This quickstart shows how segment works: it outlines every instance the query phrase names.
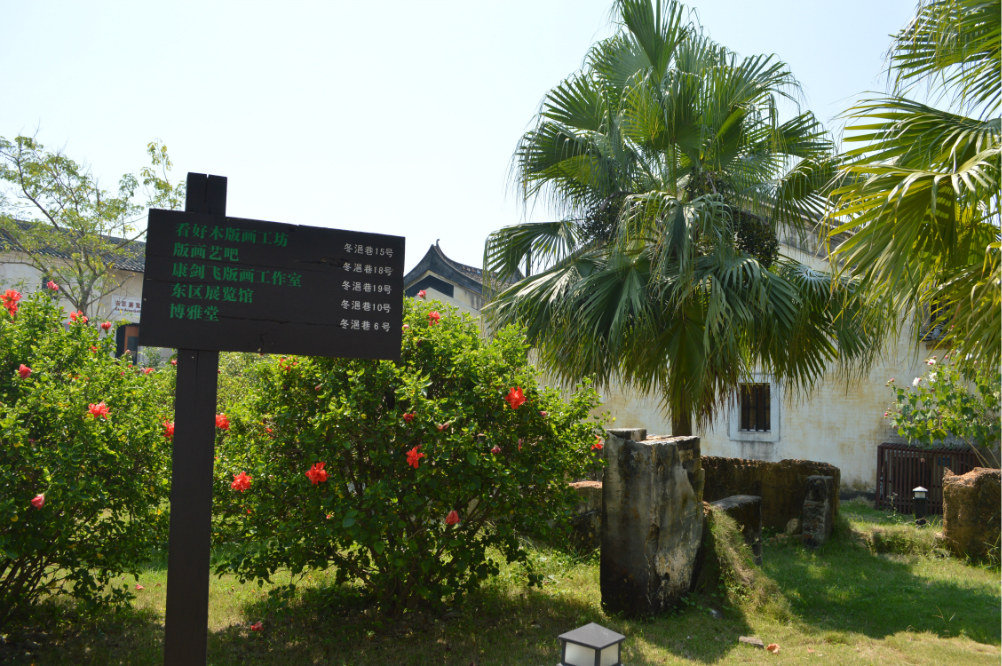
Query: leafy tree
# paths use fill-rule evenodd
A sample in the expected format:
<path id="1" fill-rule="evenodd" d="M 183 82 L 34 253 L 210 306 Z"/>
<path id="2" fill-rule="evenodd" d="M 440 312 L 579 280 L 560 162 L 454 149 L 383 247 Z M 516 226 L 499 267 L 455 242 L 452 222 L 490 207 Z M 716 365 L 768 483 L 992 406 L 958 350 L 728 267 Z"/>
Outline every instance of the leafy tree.
<path id="1" fill-rule="evenodd" d="M 228 415 L 228 432 L 219 439 L 215 489 L 216 544 L 223 545 L 217 570 L 264 582 L 280 567 L 297 574 L 336 566 L 338 583 L 357 582 L 373 595 L 383 612 L 391 615 L 420 604 L 437 605 L 470 589 L 498 570 L 496 558 L 529 564 L 519 535 L 544 535 L 569 516 L 577 500 L 567 481 L 582 477 L 594 462 L 601 422 L 585 420 L 598 401 L 596 391 L 582 386 L 565 402 L 555 390 L 538 388 L 522 334 L 514 328 L 503 329 L 491 343 L 482 342 L 477 324 L 453 309 L 440 314 L 433 304 L 406 303 L 402 356 L 399 362 L 327 358 L 282 358 L 257 366 L 261 379 L 248 402 Z"/>
<path id="2" fill-rule="evenodd" d="M 115 269 L 122 261 L 135 258 L 137 250 L 133 242 L 145 236 L 145 228 L 137 226 L 147 207 L 177 209 L 184 203 L 184 182 L 172 185 L 168 178 L 171 164 L 165 145 L 154 141 L 146 147 L 152 164 L 143 168 L 138 177 L 127 173 L 120 181 L 117 195 L 104 191 L 88 170 L 59 152 L 49 152 L 33 138 L 18 135 L 12 142 L 0 136 L 0 230 L 0 248 L 18 254 L 20 262 L 31 266 L 60 286 L 61 293 L 78 311 L 92 315 L 96 303 L 119 287 L 122 281 Z M 145 206 L 135 202 L 141 187 L 145 196 Z"/>
<path id="3" fill-rule="evenodd" d="M 172 368 L 148 372 L 113 357 L 115 336 L 99 336 L 98 327 L 86 326 L 80 316 L 65 327 L 62 312 L 51 297 L 40 292 L 0 312 L 0 627 L 48 595 L 64 592 L 90 604 L 128 600 L 128 590 L 106 587 L 111 579 L 125 572 L 136 573 L 157 541 L 166 537 L 167 515 L 163 509 L 168 496 L 171 447 L 163 423 L 168 420 L 175 374 Z"/>
<path id="4" fill-rule="evenodd" d="M 832 233 L 849 236 L 833 253 L 849 272 L 862 277 L 868 294 L 891 302 L 901 321 L 914 321 L 916 336 L 924 333 L 928 324 L 945 330 L 943 345 L 956 345 L 958 362 L 986 364 L 998 370 L 1002 345 L 1002 301 L 1000 297 L 1000 116 L 1000 10 L 997 2 L 977 0 L 940 0 L 921 2 L 916 17 L 895 36 L 890 55 L 891 92 L 887 96 L 865 99 L 849 110 L 846 142 L 861 146 L 844 153 L 831 215 L 839 221 Z M 930 93 L 949 102 L 949 112 L 908 98 L 919 84 L 928 84 Z"/>
<path id="5" fill-rule="evenodd" d="M 778 100 L 797 101 L 800 87 L 784 63 L 771 56 L 740 57 L 708 39 L 697 24 L 685 21 L 683 5 L 657 0 L 621 0 L 615 4 L 623 29 L 592 47 L 584 68 L 547 93 L 533 129 L 524 134 L 515 152 L 513 171 L 523 200 L 545 202 L 565 218 L 555 222 L 521 224 L 492 233 L 485 248 L 485 268 L 500 281 L 511 277 L 523 261 L 534 275 L 501 293 L 486 310 L 497 323 L 524 323 L 545 367 L 567 381 L 595 374 L 602 383 L 614 380 L 660 396 L 675 434 L 690 434 L 694 425 L 707 425 L 745 377 L 762 367 L 793 389 L 809 389 L 834 361 L 844 373 L 868 365 L 883 327 L 875 313 L 861 307 L 852 284 L 779 256 L 777 232 L 804 237 L 825 209 L 823 186 L 831 177 L 832 140 L 811 113 L 803 112 L 780 123 Z"/>

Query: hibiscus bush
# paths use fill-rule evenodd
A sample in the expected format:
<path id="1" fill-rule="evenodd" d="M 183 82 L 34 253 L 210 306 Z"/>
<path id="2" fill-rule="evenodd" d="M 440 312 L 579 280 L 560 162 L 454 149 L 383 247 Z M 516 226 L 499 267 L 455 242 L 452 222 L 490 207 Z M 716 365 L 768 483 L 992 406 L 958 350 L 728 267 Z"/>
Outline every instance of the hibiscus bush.
<path id="1" fill-rule="evenodd" d="M 539 388 L 522 333 L 514 329 L 503 330 L 490 342 L 482 341 L 477 322 L 439 304 L 407 303 L 402 356 L 399 362 L 320 358 L 280 358 L 259 367 L 258 387 L 249 401 L 230 412 L 231 428 L 218 444 L 215 483 L 216 544 L 226 546 L 217 551 L 217 573 L 235 572 L 243 579 L 266 580 L 279 569 L 290 569 L 294 575 L 335 565 L 338 581 L 361 584 L 373 594 L 383 612 L 393 614 L 418 604 L 437 605 L 467 591 L 498 570 L 498 560 L 528 563 L 520 536 L 545 534 L 564 525 L 577 499 L 567 482 L 582 477 L 597 456 L 593 449 L 602 422 L 587 415 L 598 402 L 597 392 L 584 384 L 565 400 L 556 390 Z"/>
<path id="2" fill-rule="evenodd" d="M 41 292 L 25 299 L 5 293 L 0 314 L 0 626 L 47 595 L 64 591 L 87 603 L 115 602 L 128 598 L 127 590 L 107 588 L 108 580 L 125 572 L 136 572 L 157 539 L 165 536 L 170 454 L 170 443 L 164 434 L 174 383 L 174 368 L 149 373 L 114 357 L 114 337 L 111 323 L 89 322 L 80 313 L 67 319 L 51 297 Z"/>

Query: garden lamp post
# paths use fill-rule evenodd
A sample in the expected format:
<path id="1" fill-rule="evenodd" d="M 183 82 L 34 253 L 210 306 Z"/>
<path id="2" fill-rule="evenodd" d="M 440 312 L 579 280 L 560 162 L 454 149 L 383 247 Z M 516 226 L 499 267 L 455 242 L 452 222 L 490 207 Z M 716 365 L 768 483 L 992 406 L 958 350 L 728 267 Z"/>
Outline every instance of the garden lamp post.
<path id="1" fill-rule="evenodd" d="M 913 489 L 914 497 L 914 513 L 917 525 L 922 525 L 926 524 L 925 518 L 927 509 L 927 489 L 921 486 L 919 486 Z"/>
<path id="2" fill-rule="evenodd" d="M 594 623 L 590 623 L 559 636 L 561 644 L 561 655 L 560 666 L 622 666 L 620 647 L 626 637 L 611 630 Z"/>

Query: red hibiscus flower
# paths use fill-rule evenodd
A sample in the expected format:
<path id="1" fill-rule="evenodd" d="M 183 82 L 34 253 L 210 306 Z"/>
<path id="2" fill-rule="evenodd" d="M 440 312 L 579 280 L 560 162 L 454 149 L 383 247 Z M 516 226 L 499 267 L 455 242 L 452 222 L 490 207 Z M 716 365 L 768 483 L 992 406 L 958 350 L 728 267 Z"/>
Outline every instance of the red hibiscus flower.
<path id="1" fill-rule="evenodd" d="M 491 450 L 492 454 L 497 454 L 501 452 L 501 448 L 499 446 L 495 445 Z"/>
<path id="2" fill-rule="evenodd" d="M 164 436 L 168 439 L 172 439 L 174 435 L 175 426 L 173 421 L 169 422 L 163 422 L 164 430 Z"/>
<path id="3" fill-rule="evenodd" d="M 95 418 L 101 417 L 102 418 L 107 419 L 109 413 L 109 409 L 103 401 L 97 404 L 89 404 L 89 414 Z"/>
<path id="4" fill-rule="evenodd" d="M 243 492 L 249 489 L 251 486 L 252 477 L 243 472 L 234 475 L 234 479 L 231 484 L 231 488 L 240 492 Z"/>
<path id="5" fill-rule="evenodd" d="M 93 353 L 97 353 L 98 349 L 98 347 L 96 346 L 92 346 L 91 345 L 90 350 Z"/>
<path id="6" fill-rule="evenodd" d="M 600 441 L 598 441 L 590 448 L 594 451 L 598 450 L 602 450 L 604 447 L 603 443 Z"/>
<path id="7" fill-rule="evenodd" d="M 135 587 L 136 591 L 140 591 L 145 589 L 143 585 L 137 583 Z"/>
<path id="8" fill-rule="evenodd" d="M 412 422 L 416 415 L 416 413 L 406 413 L 404 415 L 403 413 L 403 418 L 407 423 Z"/>
<path id="9" fill-rule="evenodd" d="M 407 464 L 417 469 L 419 465 L 419 460 L 426 455 L 417 451 L 422 447 L 419 445 L 407 452 Z"/>
<path id="10" fill-rule="evenodd" d="M 21 379 L 26 379 L 33 372 L 31 368 L 23 364 L 21 364 L 18 370 L 18 373 Z"/>
<path id="11" fill-rule="evenodd" d="M 46 284 L 47 288 L 54 292 L 59 290 L 59 285 L 50 279 Z"/>
<path id="12" fill-rule="evenodd" d="M 78 322 L 86 324 L 88 320 L 88 317 L 84 316 L 82 311 L 77 311 L 70 314 L 70 318 L 71 322 Z"/>
<path id="13" fill-rule="evenodd" d="M 539 411 L 540 415 L 545 418 L 546 417 L 548 416 L 548 412 L 546 411 Z"/>
<path id="14" fill-rule="evenodd" d="M 45 503 L 45 497 L 44 493 L 35 496 L 30 502 L 33 507 L 38 510 L 42 509 Z"/>
<path id="15" fill-rule="evenodd" d="M 329 474 L 324 470 L 325 462 L 317 462 L 304 474 L 309 478 L 313 485 L 316 485 L 327 480 Z"/>
<path id="16" fill-rule="evenodd" d="M 438 431 L 443 431 L 447 429 L 451 424 L 451 422 L 444 422 L 446 423 L 439 424 L 436 426 Z"/>
<path id="17" fill-rule="evenodd" d="M 456 510 L 450 511 L 445 520 L 446 524 L 451 526 L 460 522 L 460 519 Z"/>
<path id="18" fill-rule="evenodd" d="M 177 361 L 176 359 L 172 359 L 170 362 L 172 366 L 176 366 L 177 365 Z"/>
<path id="19" fill-rule="evenodd" d="M 505 399 L 512 409 L 516 409 L 526 402 L 523 391 L 520 387 L 513 387 L 505 397 Z"/>
<path id="20" fill-rule="evenodd" d="M 402 328 L 403 331 L 407 331 L 410 328 L 408 324 L 404 324 Z"/>
<path id="21" fill-rule="evenodd" d="M 249 627 L 253 631 L 263 631 L 263 624 L 260 620 Z"/>
<path id="22" fill-rule="evenodd" d="M 105 332 L 109 331 L 112 326 L 111 322 L 107 321 L 104 322 L 100 324 L 100 328 L 104 330 Z"/>
<path id="23" fill-rule="evenodd" d="M 521 451 L 523 442 L 524 441 L 520 438 L 518 441 L 518 450 Z"/>
<path id="24" fill-rule="evenodd" d="M 147 375 L 152 373 L 153 372 L 153 368 L 145 368 L 143 373 Z"/>
<path id="25" fill-rule="evenodd" d="M 428 314 L 429 321 L 429 325 L 435 325 L 440 321 L 441 317 L 440 313 L 437 311 L 433 311 Z"/>
<path id="26" fill-rule="evenodd" d="M 424 290 L 420 290 L 417 295 L 418 297 L 422 299 L 426 298 L 426 291 Z"/>
<path id="27" fill-rule="evenodd" d="M 18 309 L 17 303 L 21 298 L 21 293 L 13 289 L 7 289 L 0 297 L 0 301 L 2 301 L 2 306 L 8 310 L 9 314 L 13 317 L 16 313 Z"/>
<path id="28" fill-rule="evenodd" d="M 225 414 L 216 414 L 216 427 L 220 429 L 227 430 L 230 428 L 230 424 L 228 418 Z"/>

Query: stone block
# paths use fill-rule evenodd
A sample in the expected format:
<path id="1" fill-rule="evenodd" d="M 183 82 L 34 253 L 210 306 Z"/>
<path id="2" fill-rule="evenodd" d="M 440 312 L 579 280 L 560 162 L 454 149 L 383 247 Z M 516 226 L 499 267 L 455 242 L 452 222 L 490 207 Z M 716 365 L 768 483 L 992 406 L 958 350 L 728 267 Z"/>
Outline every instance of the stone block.
<path id="1" fill-rule="evenodd" d="M 607 435 L 619 437 L 620 439 L 629 440 L 640 442 L 647 439 L 647 430 L 644 428 L 621 428 L 619 429 L 607 429 L 606 431 Z"/>
<path id="2" fill-rule="evenodd" d="M 607 463 L 604 473 L 601 530 L 600 584 L 603 604 L 607 612 L 634 617 L 659 613 L 674 608 L 690 588 L 703 530 L 702 483 L 699 437 L 670 437 L 637 441 L 619 436 L 616 431 L 609 431 L 604 450 Z"/>
<path id="3" fill-rule="evenodd" d="M 704 500 L 711 502 L 735 495 L 752 495 L 762 497 L 762 518 L 764 527 L 782 531 L 793 518 L 800 519 L 807 494 L 807 479 L 811 476 L 829 476 L 833 478 L 833 494 L 829 501 L 834 518 L 838 515 L 838 491 L 840 484 L 840 470 L 833 465 L 821 462 L 797 460 L 783 460 L 779 462 L 705 456 L 701 459 L 705 475 Z"/>
<path id="4" fill-rule="evenodd" d="M 736 495 L 712 502 L 712 505 L 723 511 L 734 520 L 740 526 L 744 540 L 752 549 L 756 566 L 762 564 L 762 528 L 761 497 L 746 495 Z"/>
<path id="5" fill-rule="evenodd" d="M 999 469 L 976 468 L 962 475 L 955 475 L 948 469 L 943 477 L 943 535 L 946 546 L 957 556 L 980 560 L 986 557 L 991 550 L 998 547 L 1000 536 L 1000 503 L 1002 499 L 1002 473 Z"/>
<path id="6" fill-rule="evenodd" d="M 570 537 L 573 546 L 581 550 L 592 550 L 599 547 L 601 542 L 602 483 L 597 481 L 589 481 L 585 480 L 569 484 L 577 493 L 579 497 L 579 503 L 576 508 L 576 515 L 572 520 L 572 529 Z"/>
<path id="7" fill-rule="evenodd" d="M 802 510 L 801 532 L 804 545 L 814 549 L 823 545 L 831 533 L 834 522 L 832 498 L 837 496 L 837 488 L 834 484 L 834 479 L 830 476 L 812 475 L 807 478 L 807 493 Z"/>

